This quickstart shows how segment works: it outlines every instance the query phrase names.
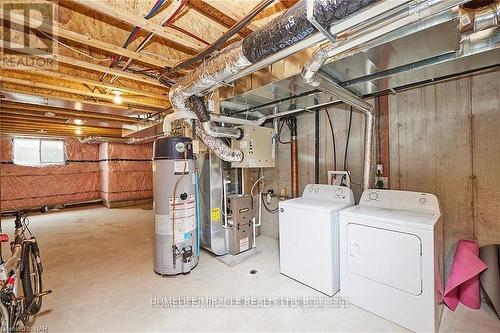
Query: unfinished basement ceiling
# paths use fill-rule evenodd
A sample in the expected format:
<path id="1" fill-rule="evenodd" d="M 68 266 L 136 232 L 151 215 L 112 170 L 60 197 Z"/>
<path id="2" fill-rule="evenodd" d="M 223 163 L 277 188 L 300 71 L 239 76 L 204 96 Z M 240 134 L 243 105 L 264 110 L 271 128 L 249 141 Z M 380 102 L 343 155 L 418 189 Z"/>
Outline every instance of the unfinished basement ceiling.
<path id="1" fill-rule="evenodd" d="M 18 45 L 22 43 L 26 25 L 41 27 L 32 32 L 42 41 L 57 40 L 57 68 L 35 68 L 28 66 L 2 67 L 0 71 L 1 78 L 1 132 L 7 134 L 74 136 L 75 118 L 85 121 L 80 136 L 95 135 L 116 137 L 129 136 L 143 137 L 159 132 L 149 126 L 160 121 L 163 114 L 171 112 L 168 97 L 168 88 L 158 82 L 157 77 L 162 71 L 196 55 L 224 34 L 258 4 L 261 0 L 248 0 L 242 5 L 231 1 L 171 0 L 63 0 L 56 2 L 41 0 L 36 3 L 55 6 L 55 14 L 52 22 L 41 25 L 41 17 L 35 17 L 25 20 L 20 12 L 3 11 L 0 16 L 2 20 L 2 41 L 10 40 L 11 34 L 16 35 Z M 227 40 L 226 45 L 241 39 L 295 4 L 297 0 L 272 1 L 247 27 Z M 24 55 L 7 46 L 2 43 L 2 55 Z M 172 75 L 172 81 L 182 77 L 191 67 Z M 162 4 L 149 19 L 144 18 L 158 3 Z M 153 36 L 143 49 L 137 50 L 152 32 Z M 121 103 L 115 103 L 115 94 L 120 94 Z M 133 36 L 134 27 L 141 27 L 140 31 Z M 12 8 L 12 4 L 6 4 L 6 8 Z M 130 43 L 125 42 L 131 36 Z"/>

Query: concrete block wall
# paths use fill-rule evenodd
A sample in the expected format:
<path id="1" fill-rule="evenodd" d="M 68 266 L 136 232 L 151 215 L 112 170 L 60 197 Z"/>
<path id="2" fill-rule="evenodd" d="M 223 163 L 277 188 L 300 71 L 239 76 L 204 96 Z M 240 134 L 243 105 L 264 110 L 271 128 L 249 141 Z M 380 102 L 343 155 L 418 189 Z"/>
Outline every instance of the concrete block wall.
<path id="1" fill-rule="evenodd" d="M 500 94 L 500 71 L 453 80 L 406 91 L 389 97 L 390 188 L 433 193 L 438 196 L 443 213 L 444 223 L 445 256 L 448 266 L 457 240 L 464 238 L 476 238 L 481 245 L 499 242 L 500 238 Z M 314 182 L 314 113 L 308 113 L 298 117 L 299 166 L 299 190 L 302 191 L 306 184 Z M 364 119 L 360 113 L 354 113 L 348 159 L 348 168 L 355 183 L 360 183 L 363 152 Z M 266 189 L 272 189 L 278 193 L 285 186 L 290 194 L 290 151 L 288 145 L 279 145 L 277 153 L 277 168 L 264 170 Z M 332 144 L 328 122 L 324 109 L 320 115 L 320 159 L 321 183 L 327 183 L 327 170 L 332 169 Z M 343 158 L 348 120 L 348 114 L 345 107 L 329 108 L 333 122 L 337 147 L 337 169 L 343 170 Z M 264 209 L 261 233 L 278 239 L 278 223 L 277 214 L 269 214 Z M 360 194 L 360 186 L 354 183 L 352 187 L 358 201 Z M 288 130 L 284 126 L 282 141 L 288 141 Z M 277 207 L 274 200 L 270 206 Z"/>

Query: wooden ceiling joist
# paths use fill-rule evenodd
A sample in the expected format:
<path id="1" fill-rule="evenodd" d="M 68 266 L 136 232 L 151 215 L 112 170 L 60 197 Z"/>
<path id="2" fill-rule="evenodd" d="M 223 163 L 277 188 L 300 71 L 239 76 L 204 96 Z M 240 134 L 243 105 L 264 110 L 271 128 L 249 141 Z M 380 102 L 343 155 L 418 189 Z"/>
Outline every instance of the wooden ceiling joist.
<path id="1" fill-rule="evenodd" d="M 121 21 L 131 25 L 132 27 L 137 26 L 149 32 L 153 32 L 154 34 L 166 39 L 193 49 L 198 50 L 206 46 L 195 39 L 189 37 L 171 28 L 161 26 L 136 15 L 130 13 L 125 10 L 117 10 L 117 8 L 110 6 L 103 2 L 92 0 L 74 0 L 72 1 L 90 9 L 105 15 Z"/>
<path id="2" fill-rule="evenodd" d="M 109 134 L 117 136 L 122 136 L 122 129 L 107 129 L 99 128 L 84 126 L 73 126 L 71 125 L 61 126 L 49 124 L 43 124 L 39 123 L 37 124 L 23 123 L 7 121 L 2 121 L 0 124 L 1 128 L 24 129 L 37 131 L 42 130 L 46 131 L 49 130 L 57 130 L 57 131 L 73 133 L 81 131 L 82 132 L 90 132 L 98 134 L 102 133 L 105 134 Z"/>
<path id="3" fill-rule="evenodd" d="M 176 61 L 172 60 L 167 61 L 148 55 L 139 53 L 111 44 L 59 27 L 54 23 L 51 25 L 44 23 L 40 20 L 33 18 L 26 19 L 24 16 L 14 13 L 10 13 L 9 18 L 10 22 L 20 25 L 24 25 L 29 23 L 29 27 L 36 27 L 36 29 L 68 40 L 99 49 L 128 58 L 139 61 L 143 63 L 161 68 L 174 66 Z M 3 11 L 0 11 L 0 18 L 5 19 Z"/>
<path id="4" fill-rule="evenodd" d="M 44 114 L 50 112 L 59 115 L 67 116 L 67 118 L 95 119 L 105 121 L 115 121 L 117 122 L 135 124 L 139 120 L 124 116 L 113 115 L 104 113 L 94 113 L 86 111 L 74 111 L 63 109 L 59 109 L 46 107 L 26 106 L 27 105 L 12 103 L 14 104 L 7 104 L 4 102 L 2 102 L 2 106 L 0 112 L 8 111 L 26 113 L 26 112 Z"/>
<path id="5" fill-rule="evenodd" d="M 122 126 L 122 122 L 106 120 L 102 119 L 96 119 L 83 116 L 79 115 L 73 116 L 58 114 L 48 116 L 44 113 L 37 112 L 33 111 L 24 111 L 8 109 L 0 109 L 0 117 L 5 115 L 6 116 L 29 117 L 35 121 L 40 119 L 41 120 L 52 120 L 56 121 L 72 122 L 76 119 L 83 120 L 85 124 L 93 126 L 94 125 L 106 127 L 118 127 Z"/>
<path id="6" fill-rule="evenodd" d="M 68 122 L 66 120 L 62 119 L 46 118 L 27 115 L 14 115 L 2 112 L 0 112 L 0 122 L 17 122 L 22 123 L 33 124 L 33 121 L 36 121 L 37 124 L 44 124 L 65 125 L 63 126 L 70 125 L 76 125 Z M 86 124 L 87 127 L 97 128 L 112 129 L 120 129 L 121 131 L 122 127 L 118 127 L 106 126 L 91 124 L 93 125 Z M 82 125 L 77 125 L 80 126 Z"/>
<path id="7" fill-rule="evenodd" d="M 144 76 L 123 71 L 118 70 L 104 66 L 99 65 L 88 62 L 83 61 L 62 55 L 56 54 L 52 54 L 40 52 L 34 52 L 27 48 L 23 48 L 23 46 L 19 44 L 11 42 L 9 43 L 3 40 L 0 40 L 0 43 L 5 46 L 10 46 L 11 50 L 17 51 L 22 50 L 23 53 L 33 56 L 46 59 L 51 59 L 55 61 L 89 70 L 115 75 L 126 78 L 132 80 L 157 86 L 167 88 L 158 81 L 158 80 Z"/>
<path id="8" fill-rule="evenodd" d="M 40 68 L 24 66 L 16 66 L 7 70 L 9 70 L 32 73 L 68 81 L 85 84 L 90 86 L 94 86 L 101 87 L 108 90 L 118 90 L 124 93 L 140 95 L 160 99 L 169 99 L 167 94 L 164 95 L 151 93 L 146 90 L 138 90 L 127 88 L 120 86 L 108 84 L 104 82 L 87 79 L 63 73 L 55 71 L 44 70 Z"/>
<path id="9" fill-rule="evenodd" d="M 94 105 L 98 106 L 111 107 L 116 109 L 129 110 L 144 113 L 149 113 L 160 112 L 164 110 L 164 108 L 160 108 L 153 110 L 147 110 L 128 106 L 124 105 L 119 105 L 106 102 L 99 102 L 77 98 L 62 96 L 55 95 L 47 93 L 31 92 L 25 90 L 12 87 L 2 87 L 1 91 L 28 94 L 30 94 L 34 96 L 38 96 L 44 98 L 49 98 L 61 100 L 65 101 L 82 103 Z"/>
<path id="10" fill-rule="evenodd" d="M 38 82 L 30 80 L 26 80 L 9 77 L 3 77 L 2 80 L 4 82 L 25 86 L 43 89 L 52 90 L 73 94 L 77 94 L 100 99 L 108 100 L 112 101 L 115 96 L 113 95 L 103 94 L 71 88 Z M 123 95 L 122 99 L 124 103 L 153 107 L 161 108 L 166 106 L 166 100 L 162 100 L 165 104 L 165 105 L 162 105 L 143 101 L 132 98 L 128 98 Z"/>

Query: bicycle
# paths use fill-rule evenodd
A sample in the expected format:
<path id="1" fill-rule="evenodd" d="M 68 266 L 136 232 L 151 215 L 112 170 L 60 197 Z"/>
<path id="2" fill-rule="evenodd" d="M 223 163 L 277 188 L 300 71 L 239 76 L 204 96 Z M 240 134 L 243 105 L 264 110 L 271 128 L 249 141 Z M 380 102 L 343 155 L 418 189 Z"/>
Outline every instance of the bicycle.
<path id="1" fill-rule="evenodd" d="M 51 293 L 51 290 L 42 291 L 42 275 L 43 269 L 38 244 L 36 239 L 32 234 L 29 228 L 29 215 L 35 211 L 45 212 L 49 209 L 45 207 L 41 209 L 24 210 L 11 213 L 2 213 L 2 216 L 15 216 L 15 226 L 14 241 L 10 243 L 12 254 L 5 262 L 2 255 L 1 243 L 8 242 L 9 238 L 7 234 L 1 233 L 1 223 L 0 226 L 0 332 L 15 332 L 21 328 L 21 322 L 25 327 L 29 322 L 31 317 L 35 315 L 40 311 L 42 304 L 42 297 Z M 26 230 L 29 234 L 28 238 L 25 234 Z"/>

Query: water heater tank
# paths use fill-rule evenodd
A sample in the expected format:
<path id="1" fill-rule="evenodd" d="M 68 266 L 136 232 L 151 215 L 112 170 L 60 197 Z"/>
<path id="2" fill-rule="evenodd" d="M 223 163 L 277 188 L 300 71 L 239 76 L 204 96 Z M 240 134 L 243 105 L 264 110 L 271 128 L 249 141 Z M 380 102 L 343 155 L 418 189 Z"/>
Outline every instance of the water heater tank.
<path id="1" fill-rule="evenodd" d="M 154 143 L 153 170 L 154 211 L 155 215 L 155 253 L 154 268 L 155 272 L 161 275 L 173 275 L 181 273 L 189 273 L 198 263 L 195 189 L 193 180 L 194 166 L 192 141 L 189 137 L 159 137 Z"/>

